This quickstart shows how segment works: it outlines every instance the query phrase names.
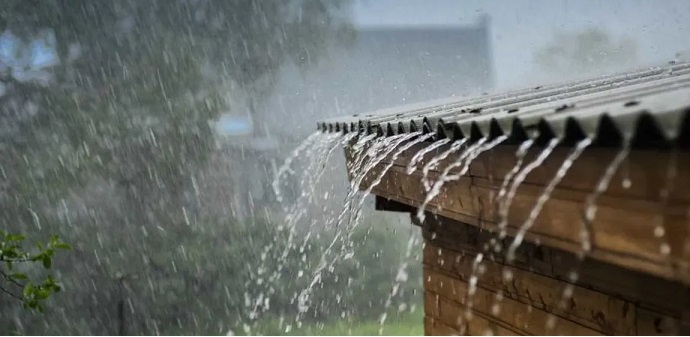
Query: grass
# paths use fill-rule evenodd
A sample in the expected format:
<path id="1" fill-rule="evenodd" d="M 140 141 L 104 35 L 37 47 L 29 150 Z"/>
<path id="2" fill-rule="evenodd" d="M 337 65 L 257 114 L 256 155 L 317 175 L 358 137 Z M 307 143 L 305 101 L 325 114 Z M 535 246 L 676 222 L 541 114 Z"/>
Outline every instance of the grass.
<path id="1" fill-rule="evenodd" d="M 368 336 L 379 335 L 380 328 L 382 327 L 377 319 L 362 321 L 353 321 L 345 319 L 321 324 L 316 324 L 304 325 L 300 328 L 293 328 L 286 332 L 284 325 L 281 329 L 276 321 L 265 322 L 257 332 L 264 335 L 320 335 L 324 336 L 343 335 L 361 335 Z M 423 314 L 421 310 L 417 310 L 413 313 L 408 313 L 402 314 L 388 318 L 383 326 L 382 335 L 420 336 L 424 334 L 423 325 Z"/>

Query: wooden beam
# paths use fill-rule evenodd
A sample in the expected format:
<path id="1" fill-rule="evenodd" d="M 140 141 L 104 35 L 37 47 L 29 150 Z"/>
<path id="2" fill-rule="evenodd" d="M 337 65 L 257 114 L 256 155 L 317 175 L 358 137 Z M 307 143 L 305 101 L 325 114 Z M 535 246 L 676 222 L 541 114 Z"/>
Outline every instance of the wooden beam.
<path id="1" fill-rule="evenodd" d="M 575 257 L 571 254 L 546 247 L 527 243 L 517 252 L 517 259 L 509 264 L 498 255 L 484 252 L 483 245 L 493 238 L 476 227 L 444 218 L 429 218 L 423 224 L 425 243 L 423 259 L 425 271 L 425 313 L 457 329 L 470 329 L 473 325 L 483 327 L 475 334 L 484 334 L 488 323 L 508 330 L 492 329 L 496 334 L 548 334 L 545 323 L 553 314 L 556 324 L 554 334 L 611 334 L 618 335 L 645 334 L 649 335 L 674 334 L 684 331 L 682 321 L 690 301 L 690 288 L 678 283 L 590 260 L 578 266 L 579 280 L 575 285 L 562 272 L 564 262 Z M 469 321 L 463 319 L 468 305 L 470 282 L 477 282 L 471 308 L 474 317 Z M 572 297 L 563 303 L 562 292 L 569 284 L 573 290 Z M 479 253 L 484 253 L 479 268 L 475 262 Z M 496 308 L 496 299 L 499 292 L 504 298 Z M 511 280 L 504 277 L 506 271 L 512 275 Z"/>
<path id="2" fill-rule="evenodd" d="M 593 250 L 590 257 L 628 268 L 690 284 L 690 242 L 688 238 L 690 223 L 690 189 L 680 187 L 690 186 L 690 153 L 682 151 L 673 153 L 648 150 L 634 150 L 614 176 L 611 185 L 597 200 L 597 214 L 592 224 Z M 575 253 L 582 251 L 580 235 L 585 202 L 618 150 L 603 148 L 586 149 L 548 199 L 526 236 L 527 240 Z M 427 211 L 495 232 L 500 221 L 496 198 L 506 173 L 515 166 L 515 146 L 499 146 L 484 153 L 472 162 L 468 174 L 458 180 L 445 183 L 439 196 L 429 203 Z M 378 196 L 416 208 L 422 204 L 427 194 L 423 186 L 421 169 L 436 153 L 428 153 L 411 176 L 405 172 L 410 159 L 423 145 L 419 145 L 404 152 L 393 164 L 372 192 Z M 556 172 L 571 149 L 558 147 L 545 162 L 528 175 L 518 189 L 509 211 L 507 228 L 509 235 L 515 235 L 528 218 L 537 199 Z M 364 180 L 361 188 L 365 190 L 390 162 L 387 157 Z M 457 155 L 441 162 L 439 166 L 428 173 L 432 183 Z M 528 163 L 542 150 L 535 148 L 524 159 Z M 668 174 L 670 168 L 675 168 L 675 177 Z M 623 186 L 623 182 L 629 178 L 631 186 Z M 457 168 L 449 171 L 453 174 L 459 172 Z M 668 189 L 668 197 L 661 196 Z M 673 162 L 675 157 L 675 166 L 666 165 Z"/>

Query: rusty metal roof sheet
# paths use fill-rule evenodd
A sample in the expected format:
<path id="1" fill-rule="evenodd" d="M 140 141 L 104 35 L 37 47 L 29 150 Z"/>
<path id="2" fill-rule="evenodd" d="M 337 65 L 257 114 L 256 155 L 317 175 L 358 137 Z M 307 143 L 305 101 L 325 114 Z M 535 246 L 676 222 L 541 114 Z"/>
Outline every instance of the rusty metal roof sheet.
<path id="1" fill-rule="evenodd" d="M 326 120 L 318 123 L 319 130 L 330 132 L 353 132 L 378 133 L 384 136 L 416 131 L 435 132 L 437 138 L 493 138 L 507 134 L 510 141 L 518 142 L 530 138 L 544 141 L 556 137 L 568 142 L 590 137 L 600 144 L 620 143 L 628 141 L 635 144 L 688 142 L 690 131 L 690 61 L 666 65 L 645 70 L 558 85 L 546 86 L 461 100 L 454 98 L 381 110 L 369 114 L 348 116 Z"/>

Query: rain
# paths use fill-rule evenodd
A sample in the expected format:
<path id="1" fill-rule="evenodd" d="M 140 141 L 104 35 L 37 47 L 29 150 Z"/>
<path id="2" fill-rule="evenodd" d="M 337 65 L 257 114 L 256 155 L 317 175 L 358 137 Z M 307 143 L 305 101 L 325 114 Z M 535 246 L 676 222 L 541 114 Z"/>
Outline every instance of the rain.
<path id="1" fill-rule="evenodd" d="M 622 1 L 280 0 L 69 0 L 5 0 L 0 8 L 0 324 L 0 333 L 26 335 L 365 335 L 602 333 L 618 334 L 630 331 L 573 313 L 583 291 L 640 304 L 642 300 L 587 284 L 592 263 L 610 263 L 620 270 L 659 279 L 659 288 L 687 290 L 690 210 L 677 186 L 686 181 L 687 155 L 680 146 L 654 154 L 661 173 L 643 173 L 638 131 L 675 139 L 685 134 L 674 114 L 631 131 L 600 133 L 625 124 L 612 118 L 590 132 L 602 109 L 666 109 L 687 88 L 690 8 L 684 1 Z M 630 207 L 649 220 L 640 230 L 652 243 L 622 245 L 610 261 L 604 252 L 601 223 L 616 217 L 612 199 L 631 194 Z M 658 332 L 682 331 L 672 309 L 640 305 Z M 576 212 L 578 219 L 556 234 L 576 236 L 566 244 L 544 234 L 543 218 Z M 543 277 L 551 287 L 548 298 L 533 299 L 527 286 Z M 553 275 L 536 270 L 534 255 L 544 252 L 550 266 Z M 602 170 L 579 183 L 586 162 Z M 634 94 L 662 97 L 652 103 L 627 98 Z M 635 270 L 637 249 L 647 264 Z M 563 209 L 554 211 L 553 200 L 564 200 Z M 523 138 L 515 136 L 516 125 L 524 126 Z M 654 193 L 653 207 L 645 198 Z"/>

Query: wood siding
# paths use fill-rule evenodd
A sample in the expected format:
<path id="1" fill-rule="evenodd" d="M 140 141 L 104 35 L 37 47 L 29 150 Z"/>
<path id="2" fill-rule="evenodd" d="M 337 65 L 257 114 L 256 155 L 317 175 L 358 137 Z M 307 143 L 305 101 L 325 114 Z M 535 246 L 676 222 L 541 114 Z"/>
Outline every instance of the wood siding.
<path id="1" fill-rule="evenodd" d="M 690 153 L 680 150 L 676 152 L 649 150 L 633 151 L 614 176 L 608 189 L 597 200 L 597 212 L 593 223 L 593 251 L 589 257 L 623 267 L 690 284 L 690 189 L 684 187 L 690 185 Z M 574 253 L 581 251 L 580 233 L 584 214 L 584 202 L 594 189 L 598 181 L 618 150 L 605 148 L 590 148 L 584 152 L 553 192 L 526 236 L 527 240 Z M 482 154 L 472 162 L 468 173 L 458 180 L 446 183 L 439 196 L 428 205 L 428 211 L 485 229 L 494 230 L 499 222 L 496 198 L 505 175 L 516 164 L 515 146 L 500 146 Z M 422 147 L 418 145 L 403 153 L 372 192 L 380 197 L 416 208 L 422 204 L 427 194 L 421 182 L 422 174 L 421 169 L 436 153 L 427 154 L 414 173 L 408 176 L 405 171 L 410 158 Z M 545 162 L 528 175 L 519 188 L 510 208 L 508 223 L 508 235 L 514 235 L 526 220 L 536 201 L 571 149 L 558 147 Z M 386 159 L 368 174 L 361 187 L 365 189 L 387 164 Z M 428 173 L 432 183 L 449 163 L 450 158 Z M 541 151 L 535 146 L 525 158 L 524 163 L 530 163 Z M 623 186 L 622 181 L 628 177 L 632 184 L 627 188 Z M 663 235 L 655 236 L 656 227 L 664 228 Z M 673 177 L 667 173 L 671 167 L 678 173 Z M 667 188 L 669 197 L 661 197 Z M 675 166 L 669 164 L 675 156 Z M 457 173 L 459 168 L 450 172 Z"/>
<path id="2" fill-rule="evenodd" d="M 502 335 L 639 335 L 664 335 L 690 332 L 685 319 L 690 301 L 690 289 L 682 284 L 596 261 L 587 261 L 577 268 L 579 279 L 573 288 L 573 297 L 564 301 L 562 295 L 568 281 L 568 274 L 575 266 L 576 257 L 569 253 L 542 246 L 526 243 L 519 249 L 516 261 L 509 265 L 504 264 L 501 254 L 493 254 L 483 248 L 494 237 L 491 233 L 448 218 L 429 216 L 422 226 L 425 239 L 424 256 L 424 280 L 425 334 L 430 335 L 456 335 L 460 334 L 479 335 L 491 334 Z M 476 289 L 473 296 L 468 297 L 472 276 L 477 276 Z M 484 257 L 478 268 L 474 261 L 480 252 Z M 550 320 L 555 323 L 551 331 L 546 325 Z M 498 306 L 496 300 L 499 292 L 503 297 Z M 504 278 L 506 272 L 513 274 L 511 279 Z M 473 268 L 480 272 L 473 274 Z"/>

